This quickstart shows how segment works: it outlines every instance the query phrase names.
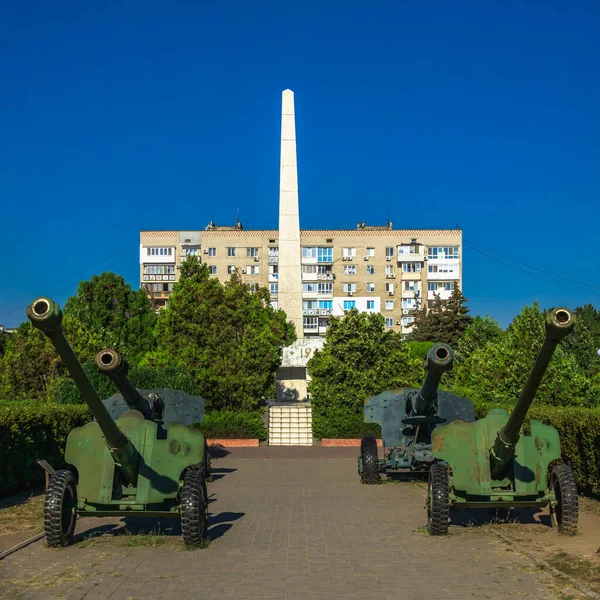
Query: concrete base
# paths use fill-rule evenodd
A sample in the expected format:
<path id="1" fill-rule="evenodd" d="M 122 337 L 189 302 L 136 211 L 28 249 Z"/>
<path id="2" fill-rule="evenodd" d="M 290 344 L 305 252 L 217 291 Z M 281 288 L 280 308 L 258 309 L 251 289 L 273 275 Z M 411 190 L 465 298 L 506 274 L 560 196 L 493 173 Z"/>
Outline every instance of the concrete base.
<path id="1" fill-rule="evenodd" d="M 295 401 L 304 402 L 308 400 L 308 388 L 305 367 L 281 367 L 277 370 L 276 379 L 276 401 L 281 402 L 291 402 Z"/>
<path id="2" fill-rule="evenodd" d="M 313 441 L 312 436 L 312 409 L 310 404 L 304 403 L 292 402 L 290 403 L 275 403 L 270 405 L 269 410 L 269 425 L 268 429 L 269 437 L 269 445 L 297 446 L 312 446 Z"/>

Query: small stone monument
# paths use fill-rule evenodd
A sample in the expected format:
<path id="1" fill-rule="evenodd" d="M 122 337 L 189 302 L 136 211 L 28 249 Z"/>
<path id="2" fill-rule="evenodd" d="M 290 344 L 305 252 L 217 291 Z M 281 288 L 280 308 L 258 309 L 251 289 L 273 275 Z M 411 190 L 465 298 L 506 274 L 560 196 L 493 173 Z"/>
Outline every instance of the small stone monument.
<path id="1" fill-rule="evenodd" d="M 308 402 L 308 384 L 310 379 L 307 373 L 307 364 L 316 350 L 322 349 L 326 338 L 312 337 L 299 339 L 291 345 L 284 348 L 283 353 L 282 364 L 276 372 L 276 402 Z"/>

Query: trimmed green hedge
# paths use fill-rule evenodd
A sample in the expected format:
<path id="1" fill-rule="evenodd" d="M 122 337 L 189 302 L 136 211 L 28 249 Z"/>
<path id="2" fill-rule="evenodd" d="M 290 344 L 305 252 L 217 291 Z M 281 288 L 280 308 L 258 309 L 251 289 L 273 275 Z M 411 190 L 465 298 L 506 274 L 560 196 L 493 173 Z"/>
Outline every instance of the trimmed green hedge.
<path id="1" fill-rule="evenodd" d="M 267 439 L 267 431 L 264 420 L 264 415 L 263 411 L 242 412 L 231 410 L 212 411 L 206 411 L 204 423 L 191 425 L 202 431 L 206 438 L 221 439 L 233 439 L 237 438 L 246 439 L 258 438 L 259 440 L 263 440 Z"/>
<path id="2" fill-rule="evenodd" d="M 74 428 L 82 425 L 91 420 L 92 416 L 86 405 L 45 403 L 29 401 L 1 402 L 0 403 L 0 495 L 43 483 L 44 473 L 37 463 L 37 459 L 46 459 L 56 469 L 64 466 L 64 451 L 67 435 Z M 262 411 L 245 413 L 232 411 L 207 411 L 205 423 L 196 425 L 208 438 L 253 438 L 266 439 L 267 434 Z"/>
<path id="3" fill-rule="evenodd" d="M 44 473 L 41 467 L 35 462 L 39 459 L 46 459 L 55 469 L 64 466 L 63 454 L 67 435 L 74 427 L 81 426 L 92 418 L 87 406 L 59 405 L 22 401 L 20 402 L 3 402 L 0 406 L 0 494 L 21 489 L 28 486 L 42 484 L 44 480 Z"/>
<path id="4" fill-rule="evenodd" d="M 577 407 L 558 407 L 546 405 L 534 406 L 530 411 L 529 416 L 557 429 L 560 435 L 562 459 L 574 468 L 579 491 L 586 494 L 600 494 L 600 409 L 593 409 Z M 337 409 L 326 414 L 313 414 L 313 435 L 317 438 L 346 438 L 355 439 L 361 437 L 362 415 L 348 410 Z M 476 418 L 483 418 L 490 409 L 499 406 L 489 404 L 475 403 Z M 377 427 L 368 426 L 365 431 L 368 435 L 380 435 Z M 500 407 L 510 411 L 512 407 Z"/>

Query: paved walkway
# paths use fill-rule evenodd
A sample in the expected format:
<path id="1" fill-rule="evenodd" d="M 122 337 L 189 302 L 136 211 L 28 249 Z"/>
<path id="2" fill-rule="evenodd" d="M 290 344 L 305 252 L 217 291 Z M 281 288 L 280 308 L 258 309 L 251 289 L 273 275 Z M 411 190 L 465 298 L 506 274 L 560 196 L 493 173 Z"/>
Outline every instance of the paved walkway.
<path id="1" fill-rule="evenodd" d="M 222 600 L 245 599 L 370 599 L 450 599 L 551 598 L 555 596 L 532 572 L 517 566 L 527 560 L 506 549 L 497 538 L 475 528 L 451 527 L 449 537 L 432 538 L 423 533 L 425 519 L 423 487 L 409 483 L 360 486 L 356 469 L 356 449 L 324 448 L 258 448 L 233 450 L 230 455 L 213 461 L 217 480 L 209 484 L 212 540 L 209 548 L 186 553 L 178 536 L 158 539 L 158 547 L 135 546 L 136 539 L 128 536 L 106 537 L 53 551 L 37 543 L 0 562 L 0 598 L 135 599 L 157 598 Z M 111 529 L 105 520 L 80 520 L 80 531 Z"/>

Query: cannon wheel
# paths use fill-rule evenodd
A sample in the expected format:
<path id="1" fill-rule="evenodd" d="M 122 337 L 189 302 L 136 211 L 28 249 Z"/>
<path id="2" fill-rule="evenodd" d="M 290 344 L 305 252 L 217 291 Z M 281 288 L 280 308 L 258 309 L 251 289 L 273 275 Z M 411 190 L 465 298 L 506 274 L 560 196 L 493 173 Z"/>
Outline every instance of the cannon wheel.
<path id="1" fill-rule="evenodd" d="M 431 466 L 429 474 L 428 499 L 427 505 L 428 515 L 427 529 L 430 535 L 445 535 L 448 529 L 449 503 L 448 471 L 446 466 L 440 463 L 436 463 Z"/>
<path id="2" fill-rule="evenodd" d="M 205 476 L 207 481 L 212 481 L 211 471 L 212 471 L 211 457 L 208 450 L 208 444 L 205 438 L 204 455 L 204 468 Z"/>
<path id="3" fill-rule="evenodd" d="M 361 474 L 361 483 L 368 484 L 377 484 L 381 483 L 381 478 L 379 474 L 379 466 L 377 445 L 376 438 L 372 436 L 367 436 L 362 438 L 361 445 L 362 470 Z"/>
<path id="4" fill-rule="evenodd" d="M 208 520 L 208 498 L 204 471 L 204 467 L 199 468 L 190 468 L 186 471 L 181 492 L 181 526 L 184 543 L 187 548 L 192 548 L 201 546 L 207 536 Z"/>
<path id="5" fill-rule="evenodd" d="M 558 528 L 559 533 L 570 535 L 574 535 L 577 531 L 578 517 L 578 500 L 576 484 L 574 474 L 572 468 L 566 464 L 558 464 L 552 470 L 550 480 L 550 489 L 554 492 L 557 502 L 555 506 L 551 508 L 551 517 L 553 525 Z"/>
<path id="6" fill-rule="evenodd" d="M 77 516 L 75 511 L 77 504 L 77 496 L 74 475 L 69 470 L 57 470 L 51 475 L 46 493 L 44 511 L 44 525 L 46 544 L 50 547 L 59 547 L 68 545 L 72 540 L 74 534 Z"/>

